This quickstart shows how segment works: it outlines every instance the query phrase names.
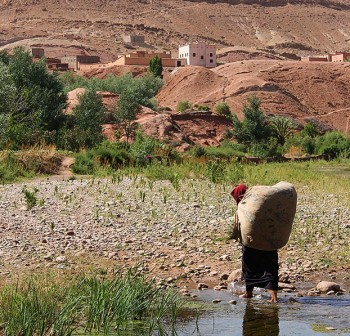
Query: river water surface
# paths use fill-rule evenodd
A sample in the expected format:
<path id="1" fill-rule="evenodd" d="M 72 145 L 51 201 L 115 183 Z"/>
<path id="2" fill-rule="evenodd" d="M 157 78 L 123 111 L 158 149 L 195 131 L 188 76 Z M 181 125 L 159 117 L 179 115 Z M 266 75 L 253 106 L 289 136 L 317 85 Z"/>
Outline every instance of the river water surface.
<path id="1" fill-rule="evenodd" d="M 206 290 L 198 292 L 198 303 L 203 302 L 211 303 L 215 299 L 221 299 L 222 301 L 205 309 L 199 307 L 194 314 L 191 310 L 184 322 L 177 325 L 176 332 L 178 336 L 192 335 L 201 336 L 217 335 L 222 336 L 285 336 L 293 335 L 297 336 L 312 335 L 350 335 L 350 295 L 327 297 L 307 297 L 295 298 L 298 302 L 291 302 L 288 296 L 281 297 L 276 305 L 268 302 L 268 297 L 263 293 L 258 294 L 252 299 L 243 299 L 233 295 L 228 291 L 220 291 Z M 236 305 L 228 304 L 229 300 L 236 300 Z"/>

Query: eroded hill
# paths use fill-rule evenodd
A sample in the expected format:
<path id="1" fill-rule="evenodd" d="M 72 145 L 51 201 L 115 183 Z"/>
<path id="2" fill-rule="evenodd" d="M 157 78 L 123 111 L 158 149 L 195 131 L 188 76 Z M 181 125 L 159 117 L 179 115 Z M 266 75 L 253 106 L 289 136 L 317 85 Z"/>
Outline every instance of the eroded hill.
<path id="1" fill-rule="evenodd" d="M 188 100 L 194 104 L 207 105 L 213 109 L 218 102 L 225 101 L 230 105 L 232 111 L 241 116 L 243 103 L 254 93 L 262 100 L 262 109 L 269 114 L 290 116 L 302 124 L 306 123 L 309 119 L 316 120 L 325 129 L 329 128 L 337 129 L 347 133 L 350 129 L 350 63 L 315 63 L 284 61 L 244 61 L 226 64 L 211 70 L 198 67 L 188 67 L 182 68 L 173 73 L 166 84 L 157 96 L 159 104 L 175 109 L 179 100 Z"/>

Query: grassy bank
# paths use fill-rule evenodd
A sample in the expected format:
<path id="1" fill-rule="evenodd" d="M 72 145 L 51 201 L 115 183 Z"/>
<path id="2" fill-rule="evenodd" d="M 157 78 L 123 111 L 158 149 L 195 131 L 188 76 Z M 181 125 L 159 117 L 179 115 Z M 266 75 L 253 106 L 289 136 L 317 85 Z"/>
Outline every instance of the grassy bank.
<path id="1" fill-rule="evenodd" d="M 21 281 L 16 284 L 7 285 L 0 291 L 0 329 L 6 336 L 27 335 L 47 336 L 49 335 L 62 336 L 83 334 L 114 335 L 152 335 L 155 330 L 162 333 L 164 323 L 166 322 L 168 327 L 175 324 L 177 314 L 181 302 L 178 295 L 170 290 L 157 289 L 153 282 L 138 274 L 134 270 L 130 270 L 126 275 L 117 275 L 111 279 L 95 276 L 88 277 L 80 276 L 69 278 L 54 277 L 54 274 L 32 276 Z"/>
<path id="2" fill-rule="evenodd" d="M 17 151 L 5 150 L 0 152 L 0 183 L 2 184 L 14 182 L 24 178 L 29 178 L 41 175 L 45 175 L 56 174 L 60 167 L 62 159 L 64 155 L 63 152 L 58 152 L 54 146 L 37 146 Z"/>

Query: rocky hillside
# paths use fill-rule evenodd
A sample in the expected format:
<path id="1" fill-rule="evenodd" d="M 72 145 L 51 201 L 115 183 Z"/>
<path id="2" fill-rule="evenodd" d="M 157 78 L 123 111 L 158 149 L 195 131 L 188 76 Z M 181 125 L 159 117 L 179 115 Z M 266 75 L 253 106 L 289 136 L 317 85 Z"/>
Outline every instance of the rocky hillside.
<path id="1" fill-rule="evenodd" d="M 193 0 L 189 1 L 173 0 L 61 0 L 46 1 L 42 0 L 0 0 L 0 45 L 11 47 L 20 44 L 44 46 L 49 56 L 79 53 L 99 54 L 105 60 L 113 60 L 119 52 L 123 52 L 129 47 L 122 42 L 122 35 L 127 34 L 145 35 L 148 48 L 166 48 L 175 51 L 179 44 L 192 40 L 204 40 L 217 44 L 220 48 L 236 46 L 264 50 L 272 55 L 291 54 L 304 55 L 329 51 L 348 49 L 350 36 L 350 3 L 344 0 L 227 0 L 213 1 Z"/>
<path id="2" fill-rule="evenodd" d="M 316 63 L 284 61 L 254 61 L 233 62 L 218 67 L 212 70 L 199 67 L 187 67 L 179 69 L 170 76 L 169 80 L 157 96 L 159 104 L 175 109 L 179 100 L 188 100 L 194 104 L 207 105 L 212 108 L 219 102 L 226 101 L 230 106 L 232 111 L 241 116 L 243 103 L 254 93 L 262 100 L 262 108 L 268 114 L 289 116 L 303 124 L 311 119 L 317 121 L 323 129 L 333 128 L 349 133 L 350 127 L 350 63 Z"/>
<path id="3" fill-rule="evenodd" d="M 307 5 L 312 6 L 316 5 L 330 8 L 339 9 L 349 8 L 349 3 L 345 0 L 338 0 L 340 1 L 332 0 L 204 0 L 206 1 L 198 0 L 186 0 L 193 2 L 203 2 L 215 4 L 216 3 L 225 3 L 233 5 L 243 4 L 252 5 L 256 5 L 269 7 L 274 6 L 299 5 Z"/>

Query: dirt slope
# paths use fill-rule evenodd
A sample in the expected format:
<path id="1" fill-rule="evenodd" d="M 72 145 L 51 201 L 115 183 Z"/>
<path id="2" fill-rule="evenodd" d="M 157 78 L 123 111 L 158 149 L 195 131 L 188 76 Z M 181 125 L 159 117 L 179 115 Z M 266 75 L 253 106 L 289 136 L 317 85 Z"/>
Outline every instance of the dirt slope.
<path id="1" fill-rule="evenodd" d="M 345 132 L 349 132 L 350 104 L 350 63 L 313 63 L 277 61 L 244 61 L 226 64 L 211 70 L 195 67 L 185 67 L 175 72 L 157 96 L 160 105 L 175 109 L 178 101 L 183 100 L 188 100 L 195 104 L 205 104 L 213 108 L 218 102 L 226 101 L 234 112 L 241 116 L 242 105 L 252 94 L 256 94 L 262 101 L 262 107 L 266 113 L 290 116 L 302 123 L 310 119 L 318 120 L 326 128 L 334 128 Z"/>
<path id="2" fill-rule="evenodd" d="M 51 1 L 39 0 L 0 0 L 0 44 L 12 47 L 18 44 L 33 44 L 46 47 L 48 56 L 61 56 L 65 54 L 88 53 L 100 55 L 104 61 L 114 60 L 118 52 L 126 51 L 126 47 L 121 38 L 123 34 L 136 34 L 145 36 L 148 47 L 176 50 L 179 44 L 192 40 L 205 40 L 216 44 L 220 47 L 231 46 L 242 46 L 257 49 L 264 49 L 273 54 L 294 53 L 301 55 L 336 50 L 344 50 L 349 48 L 350 28 L 350 5 L 348 1 L 342 0 L 225 0 L 220 1 L 144 0 L 55 0 Z"/>

